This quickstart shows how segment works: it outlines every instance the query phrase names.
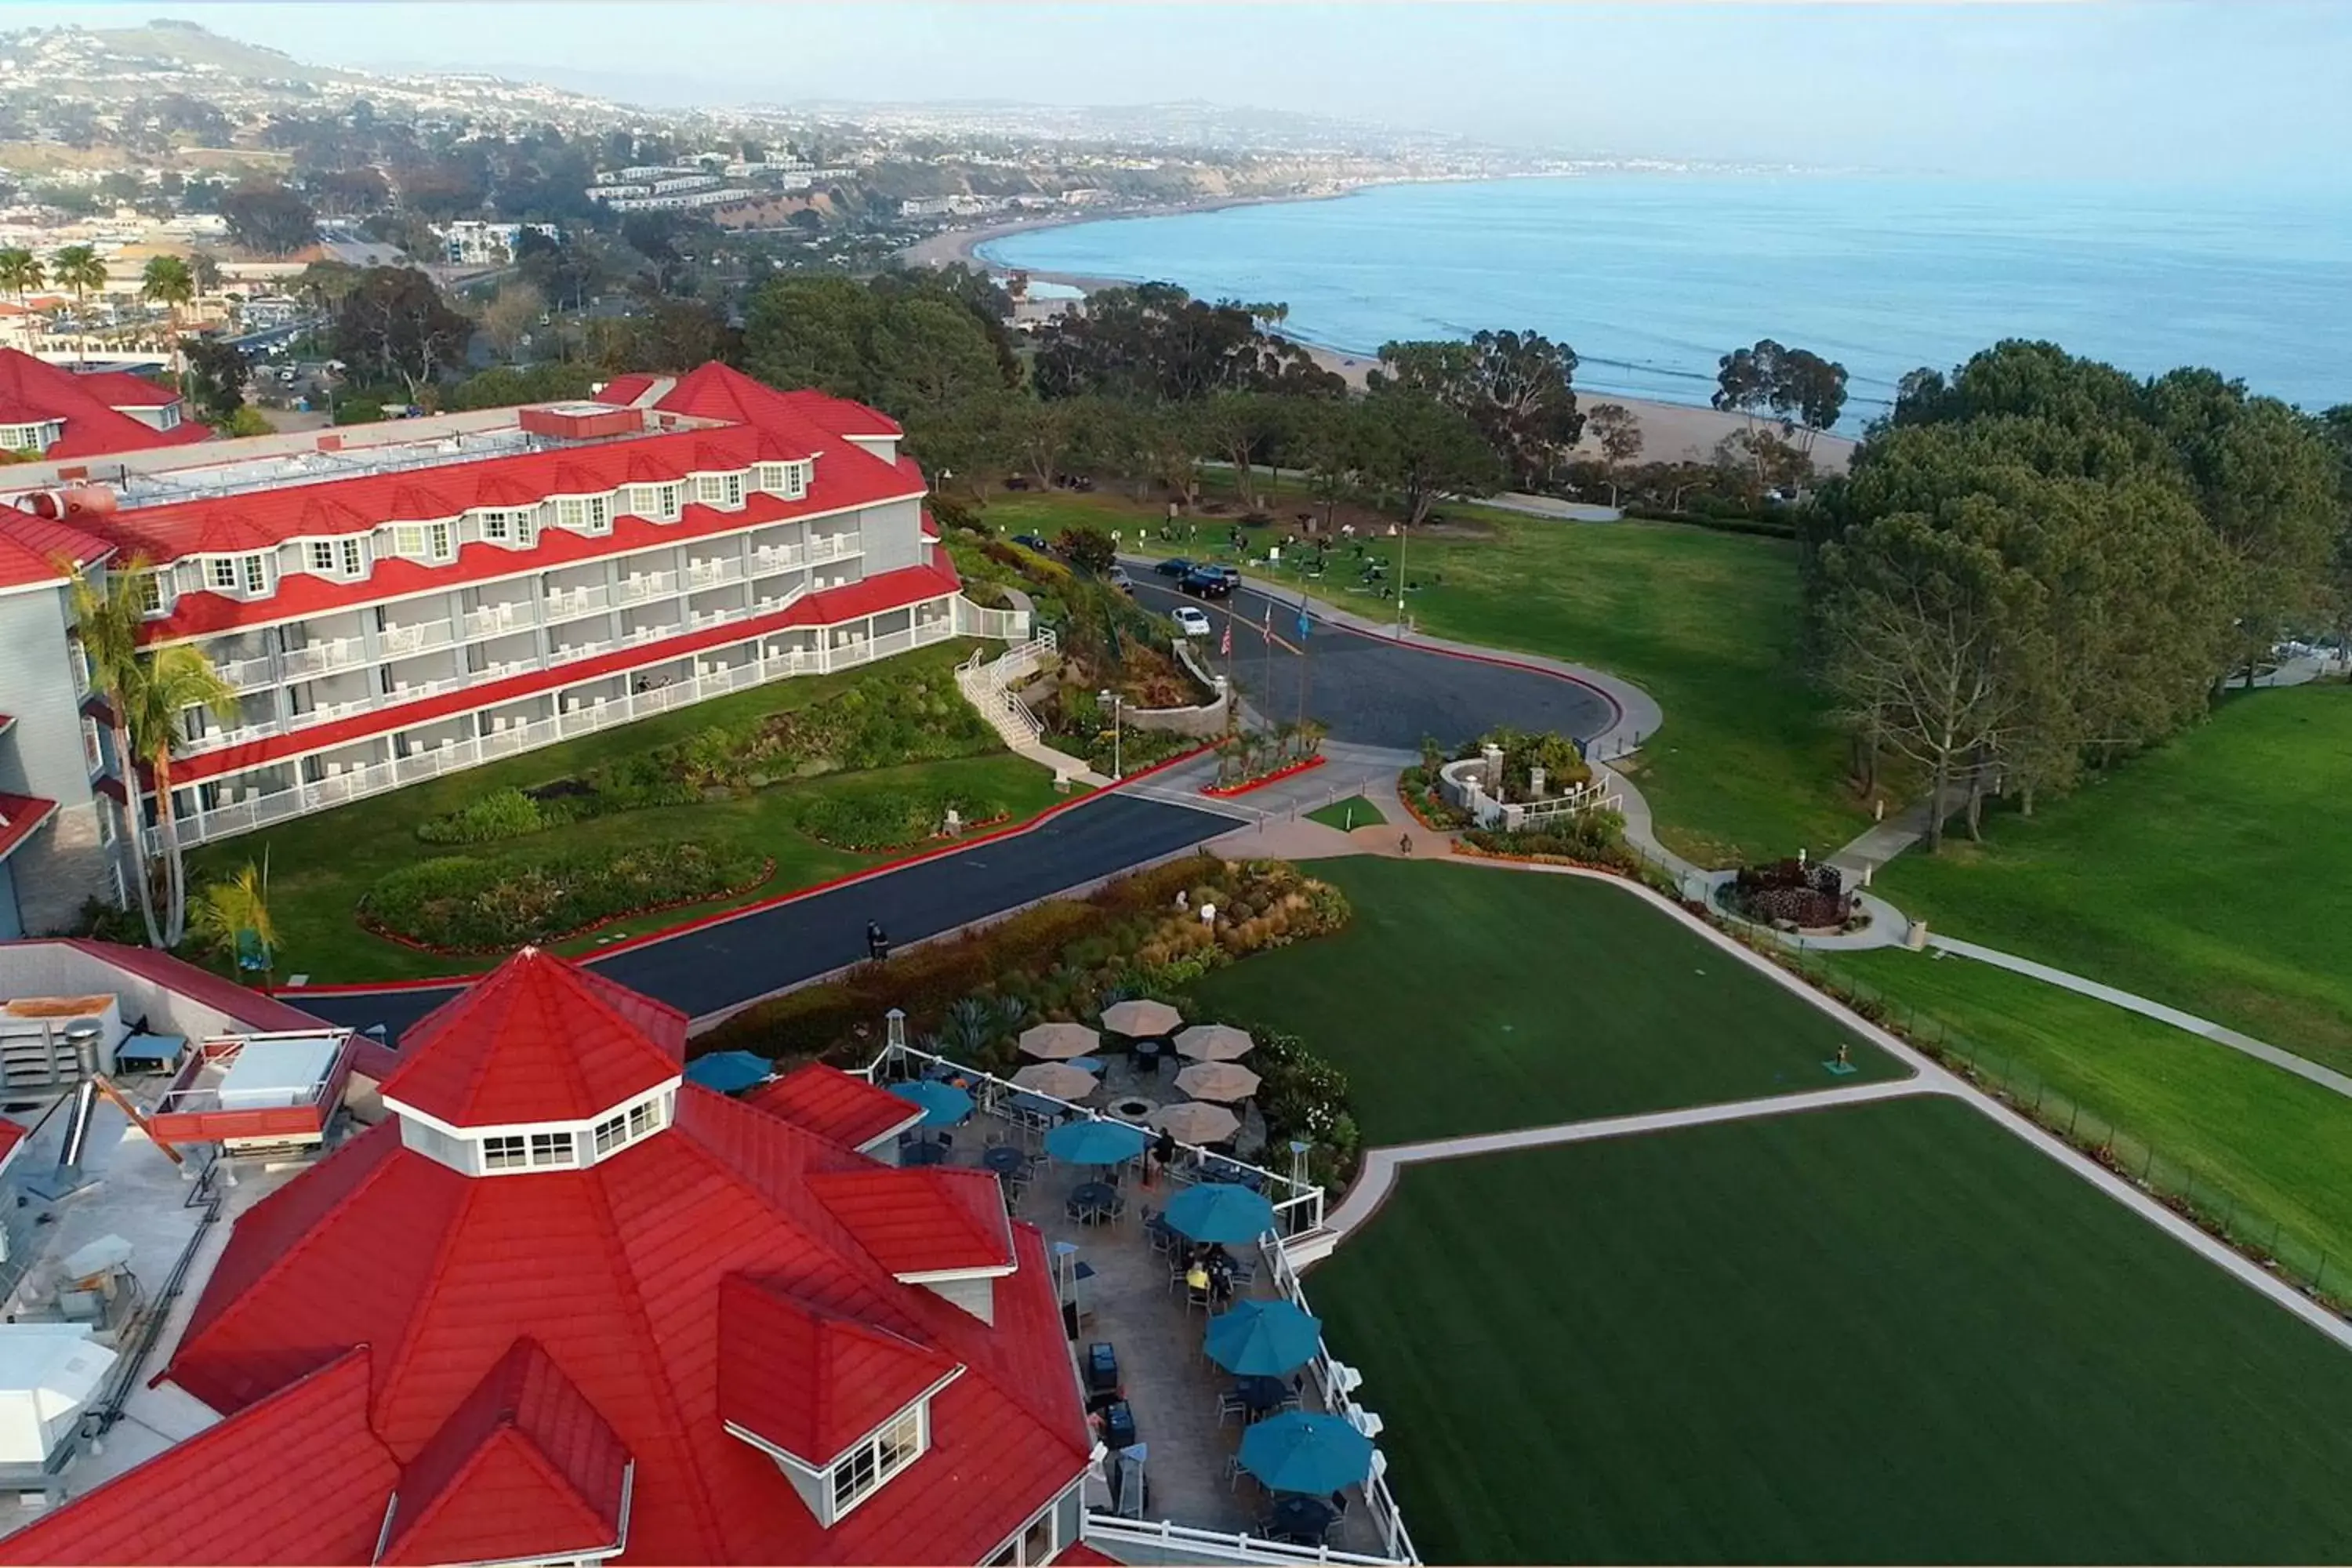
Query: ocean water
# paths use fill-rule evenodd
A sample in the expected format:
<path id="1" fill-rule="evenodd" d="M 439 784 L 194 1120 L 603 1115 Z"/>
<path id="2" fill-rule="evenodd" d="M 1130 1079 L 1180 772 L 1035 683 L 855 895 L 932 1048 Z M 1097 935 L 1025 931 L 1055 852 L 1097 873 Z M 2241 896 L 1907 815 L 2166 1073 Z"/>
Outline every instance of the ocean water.
<path id="1" fill-rule="evenodd" d="M 2352 199 L 2282 192 L 1814 176 L 1709 178 L 1646 175 L 1381 186 L 1335 199 L 1079 224 L 1007 235 L 981 247 L 992 264 L 1094 279 L 1175 281 L 1201 297 L 1287 302 L 1286 331 L 1311 342 L 1369 355 L 1390 339 L 1465 337 L 1481 328 L 1538 329 L 1578 350 L 1580 388 L 1704 404 L 1721 353 L 1767 335 L 1844 363 L 1851 375 L 1846 430 L 1886 407 L 1902 374 L 1924 364 L 1944 369 L 2004 337 L 2046 338 L 2140 374 L 2203 364 L 2310 409 L 2352 400 Z"/>

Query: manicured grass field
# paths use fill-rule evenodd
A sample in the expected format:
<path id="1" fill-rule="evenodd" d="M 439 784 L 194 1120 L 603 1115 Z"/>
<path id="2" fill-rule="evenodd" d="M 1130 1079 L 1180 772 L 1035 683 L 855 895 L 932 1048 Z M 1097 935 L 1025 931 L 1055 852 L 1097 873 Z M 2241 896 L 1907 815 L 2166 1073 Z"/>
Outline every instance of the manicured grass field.
<path id="1" fill-rule="evenodd" d="M 1590 879 L 1437 863 L 1350 858 L 1313 863 L 1312 873 L 1339 886 L 1354 904 L 1354 920 L 1343 932 L 1250 958 L 1211 974 L 1194 988 L 1200 1016 L 1294 1031 L 1349 1074 L 1356 1116 L 1367 1144 L 1402 1142 L 1758 1097 L 1900 1076 L 1906 1070 L 1814 1007 L 1617 885 Z M 1841 1079 L 1824 1069 L 1843 1038 L 1858 1072 Z"/>
<path id="2" fill-rule="evenodd" d="M 202 847 L 188 857 L 191 889 L 268 857 L 271 911 L 283 943 L 278 974 L 307 973 L 316 984 L 397 979 L 472 972 L 492 966 L 498 957 L 456 958 L 418 952 L 373 935 L 357 925 L 354 910 L 367 889 L 390 870 L 439 854 L 521 855 L 557 850 L 589 852 L 653 840 L 693 838 L 718 848 L 751 847 L 777 861 L 768 883 L 738 898 L 667 910 L 561 944 L 560 952 L 593 952 L 604 941 L 689 920 L 827 879 L 884 858 L 835 849 L 804 836 L 793 826 L 797 810 L 812 793 L 852 794 L 921 783 L 958 787 L 1002 802 L 1018 816 L 1031 816 L 1056 799 L 1046 770 L 1006 752 L 825 777 L 772 787 L 742 798 L 615 814 L 514 840 L 478 847 L 435 847 L 416 839 L 415 826 L 496 788 L 533 786 L 576 774 L 602 762 L 670 742 L 702 728 L 820 702 L 873 673 L 864 668 L 755 688 L 447 775 Z M 911 654 L 907 662 L 950 664 L 961 649 L 950 647 Z"/>
<path id="3" fill-rule="evenodd" d="M 1962 1103 L 1927 1097 L 1412 1168 L 1377 1219 L 1306 1279 L 1335 1354 L 1360 1368 L 1408 1528 L 1431 1562 L 2115 1563 L 2342 1561 L 2352 1534 L 2352 1356 Z"/>
<path id="4" fill-rule="evenodd" d="M 2275 1233 L 2280 1252 L 2296 1267 L 2315 1273 L 2326 1258 L 2327 1285 L 2352 1293 L 2352 1100 L 2170 1026 L 1978 962 L 1883 951 L 1839 955 L 1832 969 L 1887 999 L 1927 1034 L 1957 1038 L 1994 1074 L 2022 1086 L 2044 1086 L 2121 1134 L 2121 1147 L 2155 1150 L 2154 1173 L 2172 1191 L 2193 1191 L 2201 1208 L 2231 1221 L 2232 1231 L 2266 1247 Z"/>
<path id="5" fill-rule="evenodd" d="M 1307 814 L 1310 820 L 1345 831 L 1357 827 L 1381 824 L 1387 819 L 1377 806 L 1359 794 L 1331 803 Z"/>
<path id="6" fill-rule="evenodd" d="M 1448 507 L 1447 513 L 1485 525 L 1483 537 L 1412 539 L 1403 572 L 1425 586 L 1409 598 L 1410 612 L 1427 632 L 1485 646 L 1536 652 L 1610 670 L 1640 685 L 1662 703 L 1665 728 L 1638 758 L 1637 777 L 1670 847 L 1710 866 L 1834 850 L 1868 825 L 1865 812 L 1843 787 L 1843 748 L 1822 695 L 1805 681 L 1797 651 L 1799 588 L 1793 543 L 1646 521 L 1596 525 L 1541 521 L 1472 507 Z M 1056 493 L 1003 496 L 988 507 L 987 519 L 1006 532 L 1090 526 L 1121 529 L 1130 548 L 1224 558 L 1225 520 L 1205 519 L 1199 537 L 1181 545 L 1138 544 L 1138 531 L 1158 526 L 1154 511 L 1112 495 Z M 1334 572 L 1314 588 L 1339 607 L 1378 617 L 1381 603 Z M 1373 549 L 1393 561 L 1395 542 L 1381 539 Z M 1265 530 L 1251 532 L 1252 551 L 1262 554 Z"/>
<path id="7" fill-rule="evenodd" d="M 2042 961 L 2206 1016 L 2342 1070 L 2352 1070 L 2352 963 L 2346 963 L 2342 917 L 2352 892 L 2352 688 L 2330 683 L 2231 697 L 2210 723 L 2064 799 L 2044 804 L 2031 821 L 2007 813 L 1990 819 L 1986 845 L 1952 844 L 1938 859 L 1908 854 L 1882 869 L 1877 888 L 1898 906 L 1946 933 Z"/>

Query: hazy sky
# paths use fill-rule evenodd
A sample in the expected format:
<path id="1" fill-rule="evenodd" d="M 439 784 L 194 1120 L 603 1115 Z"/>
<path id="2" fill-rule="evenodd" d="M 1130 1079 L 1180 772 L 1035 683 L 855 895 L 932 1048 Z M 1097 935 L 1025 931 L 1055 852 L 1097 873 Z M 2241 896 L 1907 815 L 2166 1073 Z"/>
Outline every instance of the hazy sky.
<path id="1" fill-rule="evenodd" d="M 322 64 L 494 69 L 644 101 L 1015 100 L 1064 104 L 1155 102 L 1184 98 L 1338 113 L 1574 153 L 1643 153 L 2004 174 L 2082 174 L 2147 178 L 2348 179 L 2352 164 L 2352 0 L 2109 0 L 2104 4 L 1832 4 L 1066 5 L 610 3 L 161 4 L 133 0 L 121 5 L 5 5 L 0 24 L 122 25 L 151 16 L 184 16 Z"/>

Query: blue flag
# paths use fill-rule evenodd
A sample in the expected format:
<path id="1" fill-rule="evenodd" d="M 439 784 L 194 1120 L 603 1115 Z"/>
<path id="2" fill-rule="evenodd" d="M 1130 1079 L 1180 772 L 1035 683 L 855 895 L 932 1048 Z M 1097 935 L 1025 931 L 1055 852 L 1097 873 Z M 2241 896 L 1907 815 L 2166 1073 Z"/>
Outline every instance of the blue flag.
<path id="1" fill-rule="evenodd" d="M 1305 596 L 1297 609 L 1296 624 L 1297 637 L 1303 640 L 1309 636 L 1310 620 L 1307 612 Z"/>

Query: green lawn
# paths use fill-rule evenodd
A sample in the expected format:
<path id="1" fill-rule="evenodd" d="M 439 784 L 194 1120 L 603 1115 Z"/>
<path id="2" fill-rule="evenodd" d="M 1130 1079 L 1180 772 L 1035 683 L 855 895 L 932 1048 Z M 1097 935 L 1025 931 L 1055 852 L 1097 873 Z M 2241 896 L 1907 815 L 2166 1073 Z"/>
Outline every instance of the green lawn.
<path id="1" fill-rule="evenodd" d="M 1349 1074 L 1356 1116 L 1368 1144 L 1395 1143 L 1756 1097 L 1900 1076 L 1907 1069 L 1850 1035 L 1832 1018 L 1618 886 L 1581 878 L 1353 857 L 1315 863 L 1312 873 L 1339 886 L 1354 904 L 1354 921 L 1339 934 L 1255 956 L 1210 974 L 1193 989 L 1202 1016 L 1295 1031 Z M 1824 1070 L 1843 1038 L 1860 1071 L 1842 1079 Z"/>
<path id="2" fill-rule="evenodd" d="M 823 701 L 873 672 L 863 668 L 755 688 L 435 779 L 202 847 L 189 855 L 191 887 L 268 858 L 271 912 L 283 942 L 278 974 L 303 973 L 320 984 L 427 976 L 487 969 L 496 957 L 461 959 L 418 952 L 367 933 L 353 917 L 361 895 L 387 871 L 437 854 L 525 855 L 551 850 L 587 851 L 651 840 L 694 838 L 718 847 L 751 847 L 777 861 L 772 879 L 751 893 L 617 924 L 558 947 L 564 952 L 589 952 L 621 936 L 675 923 L 826 879 L 883 858 L 832 848 L 796 831 L 793 816 L 811 793 L 852 794 L 920 781 L 958 787 L 1003 802 L 1018 816 L 1030 816 L 1056 799 L 1048 771 L 1005 752 L 820 778 L 766 789 L 743 798 L 614 814 L 518 839 L 478 847 L 434 847 L 415 838 L 415 826 L 495 788 L 537 785 L 580 773 L 600 763 L 673 742 L 699 729 Z M 918 651 L 908 660 L 951 665 L 961 648 Z"/>
<path id="3" fill-rule="evenodd" d="M 1364 1373 L 1362 1397 L 1384 1416 L 1389 1474 L 1420 1551 L 1433 1562 L 2111 1563 L 2342 1562 L 2352 1536 L 2352 1356 L 1959 1102 L 1936 1097 L 1414 1167 L 1372 1224 L 1307 1278 L 1333 1351 Z"/>
<path id="4" fill-rule="evenodd" d="M 1890 1000 L 1909 1021 L 1930 1036 L 1957 1037 L 1987 1068 L 2008 1081 L 2048 1089 L 2122 1134 L 2121 1147 L 2156 1151 L 2152 1173 L 2169 1190 L 2186 1193 L 2192 1179 L 2199 1205 L 2217 1216 L 2230 1215 L 2235 1233 L 2266 1246 L 2276 1233 L 2283 1256 L 2300 1268 L 2315 1273 L 2325 1258 L 2330 1284 L 2352 1291 L 2352 1100 L 2184 1031 L 2038 981 L 1974 962 L 1884 951 L 1838 955 L 1832 970 Z"/>
<path id="5" fill-rule="evenodd" d="M 1345 831 L 1360 826 L 1380 825 L 1387 819 L 1376 805 L 1360 794 L 1332 802 L 1307 814 L 1310 820 Z"/>
<path id="6" fill-rule="evenodd" d="M 2352 872 L 2352 688 L 2330 683 L 2232 697 L 2210 723 L 2025 819 L 2010 813 L 1991 817 L 1984 847 L 1953 843 L 1938 859 L 1909 854 L 1884 868 L 1876 885 L 1896 905 L 1948 934 L 2042 961 L 2211 1018 L 2342 1070 L 2352 1070 L 2352 966 L 2346 960 L 2341 920 Z"/>
<path id="7" fill-rule="evenodd" d="M 1489 526 L 1486 537 L 1412 540 L 1404 575 L 1428 585 L 1410 598 L 1410 610 L 1426 631 L 1483 646 L 1535 652 L 1606 669 L 1640 685 L 1662 704 L 1665 728 L 1638 758 L 1637 778 L 1672 848 L 1708 865 L 1834 851 L 1868 824 L 1844 785 L 1843 746 L 1822 695 L 1804 679 L 1797 651 L 1799 597 L 1795 545 L 1780 541 L 1648 521 L 1598 525 L 1540 521 L 1474 507 L 1451 507 L 1447 513 Z M 1157 513 L 1112 495 L 1060 493 L 1000 497 L 987 508 L 988 521 L 1007 532 L 1091 526 L 1122 529 L 1128 547 L 1223 556 L 1225 520 L 1203 519 L 1202 535 L 1181 547 L 1138 542 L 1138 530 L 1157 525 Z M 1315 586 L 1339 607 L 1378 616 L 1381 602 L 1350 590 L 1337 572 Z M 1262 554 L 1266 531 L 1250 531 L 1251 547 Z M 1373 548 L 1393 561 L 1394 541 L 1380 540 Z"/>

